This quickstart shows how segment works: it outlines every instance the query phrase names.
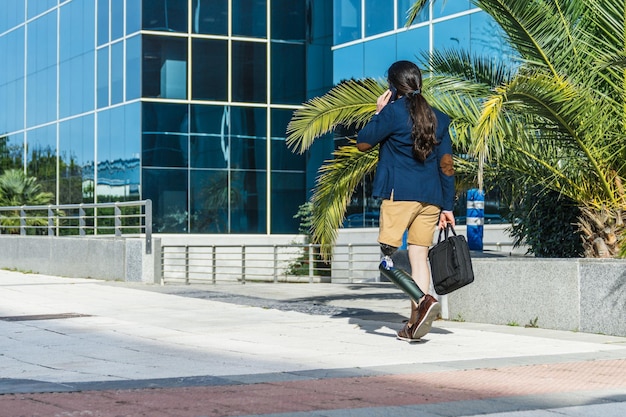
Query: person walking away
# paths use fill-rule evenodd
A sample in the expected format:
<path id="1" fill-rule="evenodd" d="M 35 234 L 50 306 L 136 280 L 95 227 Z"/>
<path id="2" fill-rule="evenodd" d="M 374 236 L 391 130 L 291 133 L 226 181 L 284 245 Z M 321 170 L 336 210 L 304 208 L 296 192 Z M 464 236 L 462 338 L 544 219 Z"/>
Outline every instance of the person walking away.
<path id="1" fill-rule="evenodd" d="M 436 228 L 444 229 L 447 223 L 455 225 L 453 210 L 455 192 L 452 146 L 449 130 L 450 119 L 446 114 L 430 106 L 422 94 L 422 76 L 419 67 L 410 61 L 399 61 L 392 64 L 387 71 L 389 89 L 378 98 L 376 113 L 357 135 L 357 148 L 361 151 L 367 151 L 379 144 L 379 158 L 373 184 L 373 196 L 383 199 L 380 209 L 380 225 L 378 240 L 383 256 L 379 268 L 380 272 L 411 297 L 411 312 L 408 320 L 402 329 L 397 332 L 397 339 L 411 342 L 418 340 L 431 330 L 432 324 L 442 310 L 437 300 L 429 294 L 431 281 L 428 254 Z M 408 255 L 411 267 L 411 276 L 402 270 L 394 268 L 391 257 L 402 243 L 402 237 L 407 230 Z"/>

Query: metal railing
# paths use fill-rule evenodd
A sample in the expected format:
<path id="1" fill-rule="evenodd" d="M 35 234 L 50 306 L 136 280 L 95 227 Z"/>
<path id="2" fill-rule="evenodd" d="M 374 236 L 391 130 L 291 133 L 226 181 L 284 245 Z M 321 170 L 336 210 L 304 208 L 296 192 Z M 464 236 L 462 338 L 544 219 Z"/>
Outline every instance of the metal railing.
<path id="1" fill-rule="evenodd" d="M 151 200 L 103 203 L 91 204 L 74 204 L 0 207 L 0 234 L 9 234 L 49 236 L 95 236 L 99 235 L 120 237 L 125 234 L 145 235 L 145 250 L 149 255 L 152 251 L 152 204 Z"/>
<path id="2" fill-rule="evenodd" d="M 310 244 L 260 245 L 232 245 L 171 245 L 165 244 L 161 246 L 161 284 L 213 284 L 229 282 L 244 283 L 248 281 L 263 282 L 343 282 L 347 283 L 360 282 L 373 282 L 379 279 L 378 265 L 380 258 L 380 248 L 378 243 L 374 242 L 370 244 L 337 244 L 334 248 L 332 261 L 326 262 L 319 254 L 319 245 Z M 513 247 L 512 242 L 484 242 L 485 247 L 497 248 L 499 252 L 505 247 Z"/>
<path id="3" fill-rule="evenodd" d="M 175 283 L 204 283 L 257 281 L 262 282 L 330 282 L 332 271 L 334 281 L 341 277 L 350 282 L 357 278 L 376 279 L 379 248 L 378 244 L 356 245 L 338 245 L 332 262 L 325 261 L 319 254 L 319 245 L 307 244 L 292 244 L 278 245 L 161 245 L 162 283 L 166 284 Z"/>

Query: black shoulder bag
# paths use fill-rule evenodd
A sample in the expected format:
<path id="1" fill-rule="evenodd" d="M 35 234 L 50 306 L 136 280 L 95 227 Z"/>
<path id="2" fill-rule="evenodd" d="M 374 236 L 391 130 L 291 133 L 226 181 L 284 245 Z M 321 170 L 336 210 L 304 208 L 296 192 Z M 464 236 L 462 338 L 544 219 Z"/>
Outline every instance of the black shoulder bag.
<path id="1" fill-rule="evenodd" d="M 442 235 L 443 229 L 439 231 L 438 243 L 429 250 L 428 257 L 431 267 L 431 271 L 434 287 L 437 294 L 442 295 L 447 294 L 473 282 L 474 276 L 470 255 L 469 247 L 465 236 L 456 234 L 451 224 L 448 224 L 445 230 L 445 239 L 442 241 Z M 452 235 L 448 235 L 451 230 Z"/>

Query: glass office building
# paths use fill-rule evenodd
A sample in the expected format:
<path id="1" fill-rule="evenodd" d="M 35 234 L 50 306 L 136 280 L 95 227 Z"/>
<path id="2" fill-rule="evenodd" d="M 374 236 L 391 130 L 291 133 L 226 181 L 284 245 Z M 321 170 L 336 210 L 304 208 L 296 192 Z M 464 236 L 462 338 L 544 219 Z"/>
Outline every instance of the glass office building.
<path id="1" fill-rule="evenodd" d="M 297 233 L 299 221 L 293 217 L 313 186 L 318 166 L 331 152 L 333 144 L 323 140 L 305 156 L 291 153 L 285 145 L 285 129 L 294 109 L 308 98 L 326 92 L 332 85 L 332 0 L 3 0 L 0 4 L 0 51 L 6 62 L 0 66 L 0 163 L 3 169 L 17 167 L 38 178 L 47 191 L 53 191 L 57 204 L 152 199 L 155 231 L 177 233 Z"/>
<path id="2" fill-rule="evenodd" d="M 429 54 L 436 50 L 464 50 L 473 55 L 488 57 L 506 63 L 514 54 L 505 42 L 500 29 L 490 16 L 478 8 L 473 7 L 469 0 L 435 0 L 428 5 L 409 28 L 405 27 L 407 12 L 414 0 L 334 0 L 333 81 L 336 85 L 343 80 L 369 77 L 385 81 L 387 68 L 396 60 L 410 60 L 423 66 L 427 64 Z M 377 226 L 379 201 L 371 198 L 371 184 L 367 180 L 354 194 L 348 208 L 348 216 L 345 225 L 350 227 Z M 465 199 L 459 199 L 457 214 L 465 215 Z"/>

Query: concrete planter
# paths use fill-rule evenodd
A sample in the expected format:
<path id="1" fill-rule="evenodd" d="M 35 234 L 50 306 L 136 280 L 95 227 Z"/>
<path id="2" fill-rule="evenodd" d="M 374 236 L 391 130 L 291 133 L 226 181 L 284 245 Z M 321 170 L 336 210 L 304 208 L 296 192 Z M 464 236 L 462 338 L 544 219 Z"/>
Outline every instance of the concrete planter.
<path id="1" fill-rule="evenodd" d="M 444 318 L 486 323 L 524 326 L 536 321 L 537 327 L 621 336 L 626 336 L 626 260 L 513 258 L 473 258 L 475 282 L 442 298 L 444 309 Z"/>

